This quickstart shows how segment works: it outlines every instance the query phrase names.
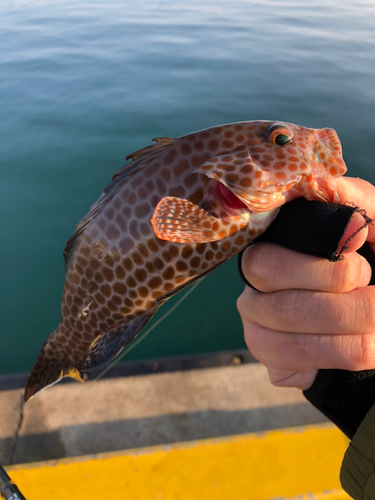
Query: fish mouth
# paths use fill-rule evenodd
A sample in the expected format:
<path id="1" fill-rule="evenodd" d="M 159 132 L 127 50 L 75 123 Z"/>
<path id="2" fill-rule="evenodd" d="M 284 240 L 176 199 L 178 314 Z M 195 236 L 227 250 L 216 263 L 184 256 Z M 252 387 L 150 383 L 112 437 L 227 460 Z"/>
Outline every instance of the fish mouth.
<path id="1" fill-rule="evenodd" d="M 256 190 L 252 192 L 242 193 L 228 187 L 223 183 L 219 181 L 215 182 L 214 190 L 216 201 L 218 202 L 228 215 L 238 215 L 242 213 L 261 213 L 268 212 L 282 205 L 287 201 L 285 194 L 278 192 L 271 193 L 266 191 Z"/>
<path id="2" fill-rule="evenodd" d="M 236 196 L 233 191 L 232 191 L 226 186 L 222 182 L 217 181 L 214 188 L 217 201 L 225 208 L 228 213 L 236 213 L 244 211 L 248 212 L 250 211 L 247 205 Z"/>
<path id="3" fill-rule="evenodd" d="M 339 177 L 345 174 L 347 170 L 347 167 L 342 157 L 342 149 L 340 140 L 335 130 L 330 128 L 325 128 L 321 129 L 316 129 L 316 136 L 319 142 L 324 145 L 325 150 L 325 154 L 328 150 L 332 160 L 329 166 L 330 174 L 334 177 Z M 319 162 L 324 165 L 320 154 L 319 149 L 313 152 L 316 155 Z"/>

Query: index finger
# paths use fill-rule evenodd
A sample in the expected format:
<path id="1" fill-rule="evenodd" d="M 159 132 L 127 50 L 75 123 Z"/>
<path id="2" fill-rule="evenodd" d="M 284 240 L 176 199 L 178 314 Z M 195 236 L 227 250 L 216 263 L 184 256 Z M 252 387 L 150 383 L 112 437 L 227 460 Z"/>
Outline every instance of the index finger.
<path id="1" fill-rule="evenodd" d="M 342 177 L 337 179 L 337 187 L 340 203 L 343 204 L 348 203 L 353 204 L 366 211 L 366 214 L 370 219 L 375 220 L 375 187 L 367 181 L 358 178 Z M 368 241 L 373 252 L 375 252 L 375 225 L 371 223 L 368 227 L 368 234 L 366 240 Z"/>

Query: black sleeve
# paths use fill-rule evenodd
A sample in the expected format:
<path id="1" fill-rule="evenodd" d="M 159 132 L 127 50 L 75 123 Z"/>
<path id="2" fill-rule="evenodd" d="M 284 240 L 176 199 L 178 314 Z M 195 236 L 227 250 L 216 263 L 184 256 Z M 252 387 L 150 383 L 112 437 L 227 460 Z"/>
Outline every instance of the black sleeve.
<path id="1" fill-rule="evenodd" d="M 300 198 L 283 206 L 275 220 L 265 233 L 252 242 L 265 241 L 276 243 L 290 249 L 311 255 L 326 258 L 333 262 L 341 259 L 343 251 L 354 234 L 340 245 L 345 231 L 354 213 L 358 211 L 363 217 L 363 225 L 360 230 L 372 222 L 363 210 L 351 205 L 340 205 L 310 201 Z M 305 397 L 345 433 L 348 437 L 352 438 L 367 412 L 375 402 L 375 370 L 353 372 L 331 369 L 329 370 L 320 370 L 316 379 L 312 386 L 304 392 Z M 371 266 L 375 270 L 375 255 L 366 243 L 359 251 L 369 262 Z M 241 277 L 247 285 L 252 286 L 244 277 L 241 267 L 242 252 L 239 256 L 239 269 Z M 375 272 L 373 273 L 370 285 L 375 285 Z"/>

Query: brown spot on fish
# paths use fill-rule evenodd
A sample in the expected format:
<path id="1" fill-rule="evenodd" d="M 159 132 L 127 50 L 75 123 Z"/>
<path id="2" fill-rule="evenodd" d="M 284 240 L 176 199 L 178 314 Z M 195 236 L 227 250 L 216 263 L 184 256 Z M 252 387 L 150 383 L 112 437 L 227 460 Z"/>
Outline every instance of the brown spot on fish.
<path id="1" fill-rule="evenodd" d="M 135 274 L 135 278 L 138 280 L 136 281 L 142 282 L 146 280 L 147 276 L 147 274 L 145 270 L 141 268 L 137 269 L 136 268 Z"/>
<path id="2" fill-rule="evenodd" d="M 105 298 L 101 293 L 97 292 L 94 297 L 97 303 L 101 304 L 105 304 L 106 303 L 106 299 Z"/>
<path id="3" fill-rule="evenodd" d="M 75 272 L 73 272 L 69 274 L 67 278 L 68 282 L 72 283 L 73 284 L 79 284 L 80 280 L 80 276 Z"/>
<path id="4" fill-rule="evenodd" d="M 131 271 L 133 269 L 134 265 L 132 260 L 128 257 L 127 257 L 123 259 L 123 266 L 124 266 L 126 270 Z"/>
<path id="5" fill-rule="evenodd" d="M 245 242 L 244 236 L 240 235 L 235 239 L 235 244 L 238 246 L 242 246 Z"/>
<path id="6" fill-rule="evenodd" d="M 155 269 L 158 270 L 162 270 L 165 266 L 164 262 L 158 257 L 154 259 L 153 264 Z"/>
<path id="7" fill-rule="evenodd" d="M 229 250 L 231 246 L 231 243 L 228 241 L 226 241 L 221 244 L 221 250 L 225 252 Z"/>
<path id="8" fill-rule="evenodd" d="M 152 229 L 149 223 L 145 222 L 141 222 L 140 225 L 140 231 L 143 236 L 148 236 L 152 233 Z"/>
<path id="9" fill-rule="evenodd" d="M 134 243 L 133 239 L 127 236 L 128 237 L 125 237 L 119 241 L 119 248 L 122 253 L 125 254 L 129 253 L 132 249 L 134 245 Z"/>
<path id="10" fill-rule="evenodd" d="M 190 265 L 192 268 L 196 268 L 199 267 L 201 260 L 198 256 L 193 257 L 190 261 Z"/>
<path id="11" fill-rule="evenodd" d="M 174 160 L 178 154 L 176 149 L 174 148 L 172 148 L 164 158 L 163 161 L 164 165 L 171 165 Z"/>
<path id="12" fill-rule="evenodd" d="M 117 295 L 113 295 L 112 298 L 113 302 L 119 306 L 120 305 L 123 303 L 123 299 L 119 296 Z"/>
<path id="13" fill-rule="evenodd" d="M 116 282 L 113 284 L 113 288 L 114 292 L 115 292 L 121 295 L 125 295 L 127 291 L 127 288 L 125 284 L 121 282 Z M 121 304 L 121 301 L 120 302 Z"/>
<path id="14" fill-rule="evenodd" d="M 109 207 L 104 210 L 104 215 L 106 218 L 106 219 L 110 221 L 113 220 L 114 216 L 115 216 L 115 212 L 113 208 L 111 207 Z"/>
<path id="15" fill-rule="evenodd" d="M 198 244 L 196 247 L 196 252 L 201 255 L 205 252 L 206 246 L 205 244 Z M 215 230 L 214 232 L 216 233 Z"/>
<path id="16" fill-rule="evenodd" d="M 171 171 L 168 169 L 164 169 L 161 171 L 161 175 L 166 182 L 168 182 L 171 180 L 172 174 L 171 176 Z"/>
<path id="17" fill-rule="evenodd" d="M 277 170 L 283 169 L 286 165 L 287 164 L 283 161 L 279 161 L 274 164 L 274 169 Z"/>
<path id="18" fill-rule="evenodd" d="M 104 281 L 104 277 L 103 276 L 100 272 L 96 272 L 94 275 L 94 278 L 96 282 L 100 284 L 101 283 Z"/>
<path id="19" fill-rule="evenodd" d="M 241 178 L 240 183 L 241 186 L 245 188 L 247 188 L 251 187 L 252 183 L 251 179 L 248 177 L 243 177 L 245 178 Z"/>
<path id="20" fill-rule="evenodd" d="M 141 238 L 138 227 L 138 221 L 136 220 L 132 220 L 129 227 L 130 233 L 134 241 L 135 240 L 140 240 Z"/>
<path id="21" fill-rule="evenodd" d="M 188 268 L 188 267 L 185 261 L 180 260 L 176 262 L 176 270 L 180 272 L 186 271 Z"/>
<path id="22" fill-rule="evenodd" d="M 117 278 L 121 280 L 125 278 L 125 272 L 124 268 L 120 265 L 117 265 L 115 269 L 115 274 Z"/>
<path id="23" fill-rule="evenodd" d="M 218 149 L 219 145 L 219 141 L 216 139 L 212 139 L 208 141 L 207 147 L 209 151 L 214 152 Z"/>
<path id="24" fill-rule="evenodd" d="M 205 259 L 209 261 L 213 260 L 214 256 L 214 252 L 212 250 L 208 250 L 205 254 Z"/>
<path id="25" fill-rule="evenodd" d="M 192 149 L 189 143 L 183 142 L 180 147 L 180 151 L 183 155 L 187 156 L 191 154 Z"/>
<path id="26" fill-rule="evenodd" d="M 144 260 L 140 252 L 136 251 L 137 252 L 133 252 L 131 256 L 133 260 L 134 263 L 139 266 L 142 265 Z"/>
<path id="27" fill-rule="evenodd" d="M 100 287 L 100 292 L 106 297 L 110 297 L 112 292 L 111 286 L 109 284 L 105 284 Z"/>
<path id="28" fill-rule="evenodd" d="M 224 148 L 228 150 L 228 149 L 232 149 L 233 148 L 235 143 L 233 142 L 235 141 L 231 140 L 227 139 L 228 140 L 224 140 L 223 143 L 222 142 Z"/>
<path id="29" fill-rule="evenodd" d="M 233 185 L 237 183 L 238 183 L 239 177 L 237 175 L 233 174 L 227 174 L 225 178 L 227 182 Z"/>
<path id="30" fill-rule="evenodd" d="M 142 199 L 144 200 L 148 198 L 148 191 L 145 189 L 146 188 L 141 186 L 138 190 L 137 195 L 138 193 L 138 198 Z"/>
<path id="31" fill-rule="evenodd" d="M 149 252 L 147 247 L 144 243 L 140 243 L 138 246 L 138 252 L 145 258 L 147 258 L 149 256 Z"/>
<path id="32" fill-rule="evenodd" d="M 184 245 L 181 252 L 181 256 L 185 259 L 186 259 L 190 258 L 193 253 L 193 247 L 190 245 Z"/>
<path id="33" fill-rule="evenodd" d="M 118 227 L 123 233 L 126 232 L 127 228 L 127 223 L 126 221 L 120 213 L 118 213 L 115 218 L 115 221 Z"/>
<path id="34" fill-rule="evenodd" d="M 140 286 L 138 290 L 139 295 L 144 298 L 148 296 L 149 292 L 148 288 L 145 286 Z M 157 288 L 157 286 L 153 287 L 151 287 L 151 285 L 148 284 L 148 286 L 150 286 L 150 288 Z M 161 283 L 161 279 L 159 277 L 160 281 Z"/>
<path id="35" fill-rule="evenodd" d="M 104 277 L 106 281 L 113 281 L 114 277 L 114 274 L 111 268 L 107 267 L 104 267 L 102 270 Z"/>
<path id="36" fill-rule="evenodd" d="M 201 152 L 199 151 L 203 151 L 204 147 L 204 145 L 203 141 L 200 140 L 193 142 L 193 146 L 195 150 Z"/>
<path id="37" fill-rule="evenodd" d="M 174 277 L 175 273 L 175 271 L 173 267 L 172 266 L 168 266 L 163 273 L 162 277 L 166 280 L 170 280 Z"/>

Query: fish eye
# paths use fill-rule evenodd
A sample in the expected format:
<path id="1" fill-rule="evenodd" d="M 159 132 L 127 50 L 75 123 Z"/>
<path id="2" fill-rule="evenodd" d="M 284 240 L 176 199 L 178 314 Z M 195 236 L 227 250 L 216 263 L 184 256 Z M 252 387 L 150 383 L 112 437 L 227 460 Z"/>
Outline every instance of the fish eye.
<path id="1" fill-rule="evenodd" d="M 293 137 L 293 132 L 286 127 L 282 125 L 273 125 L 267 130 L 266 135 L 266 140 L 269 142 L 279 146 L 284 146 L 292 141 Z"/>

